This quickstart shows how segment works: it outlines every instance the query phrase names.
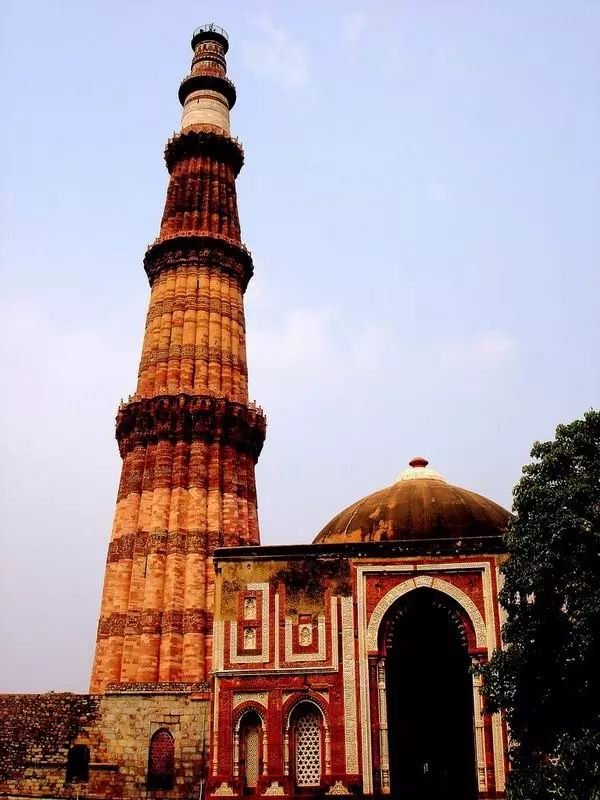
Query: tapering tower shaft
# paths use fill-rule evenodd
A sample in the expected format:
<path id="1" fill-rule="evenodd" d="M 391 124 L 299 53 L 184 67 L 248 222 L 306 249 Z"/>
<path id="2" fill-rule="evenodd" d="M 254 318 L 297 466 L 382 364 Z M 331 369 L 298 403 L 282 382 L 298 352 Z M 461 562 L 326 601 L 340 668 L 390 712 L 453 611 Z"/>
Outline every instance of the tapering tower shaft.
<path id="1" fill-rule="evenodd" d="M 243 294 L 253 271 L 251 256 L 241 242 L 235 181 L 243 162 L 243 150 L 229 133 L 229 112 L 235 101 L 235 89 L 226 76 L 226 33 L 212 25 L 197 29 L 191 42 L 194 53 L 191 71 L 180 86 L 179 95 L 183 108 L 182 127 L 166 145 L 165 156 L 170 178 L 160 232 L 143 259 L 151 290 L 136 392 L 118 411 L 117 436 L 123 464 L 106 570 L 91 691 L 102 692 L 110 685 L 127 683 L 202 682 L 209 674 L 212 654 L 213 552 L 216 547 L 259 543 L 254 467 L 265 439 L 265 420 L 261 410 L 248 402 Z"/>

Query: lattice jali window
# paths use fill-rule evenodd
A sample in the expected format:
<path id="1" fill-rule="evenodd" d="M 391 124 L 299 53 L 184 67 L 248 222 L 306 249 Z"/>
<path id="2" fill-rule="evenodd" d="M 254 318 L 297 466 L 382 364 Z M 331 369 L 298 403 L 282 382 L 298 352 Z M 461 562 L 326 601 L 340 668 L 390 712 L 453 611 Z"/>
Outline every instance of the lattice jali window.
<path id="1" fill-rule="evenodd" d="M 162 728 L 155 732 L 151 738 L 148 759 L 148 765 L 147 786 L 151 789 L 164 789 L 168 790 L 173 788 L 174 776 L 175 746 L 173 736 L 169 730 Z"/>
<path id="2" fill-rule="evenodd" d="M 258 725 L 249 725 L 244 732 L 244 748 L 245 770 L 245 786 L 249 789 L 256 789 L 260 773 L 260 729 Z"/>
<path id="3" fill-rule="evenodd" d="M 308 711 L 297 718 L 295 726 L 295 776 L 297 786 L 302 787 L 319 786 L 321 777 L 321 722 L 318 712 Z"/>

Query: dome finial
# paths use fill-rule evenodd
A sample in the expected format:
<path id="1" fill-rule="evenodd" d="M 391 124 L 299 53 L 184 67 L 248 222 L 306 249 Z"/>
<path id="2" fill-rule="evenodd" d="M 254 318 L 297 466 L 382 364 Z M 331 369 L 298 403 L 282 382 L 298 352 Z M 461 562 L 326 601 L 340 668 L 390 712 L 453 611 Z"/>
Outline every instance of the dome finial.
<path id="1" fill-rule="evenodd" d="M 414 456 L 409 462 L 409 466 L 396 477 L 396 482 L 403 481 L 410 481 L 420 479 L 440 480 L 446 482 L 444 477 L 437 472 L 428 467 L 429 461 L 425 458 L 421 456 Z"/>

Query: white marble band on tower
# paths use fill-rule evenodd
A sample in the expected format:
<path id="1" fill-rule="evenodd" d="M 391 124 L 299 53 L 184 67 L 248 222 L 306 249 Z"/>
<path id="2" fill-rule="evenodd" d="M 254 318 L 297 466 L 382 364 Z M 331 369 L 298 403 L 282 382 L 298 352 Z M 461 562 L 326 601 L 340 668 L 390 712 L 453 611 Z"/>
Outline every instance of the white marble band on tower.
<path id="1" fill-rule="evenodd" d="M 183 108 L 181 124 L 182 131 L 192 128 L 210 130 L 230 136 L 230 110 L 235 102 L 236 96 L 234 84 L 226 77 L 226 62 L 225 58 L 228 48 L 228 40 L 226 32 L 217 26 L 210 24 L 202 26 L 195 31 L 191 43 L 194 54 L 190 74 L 184 78 L 179 90 L 179 98 Z"/>

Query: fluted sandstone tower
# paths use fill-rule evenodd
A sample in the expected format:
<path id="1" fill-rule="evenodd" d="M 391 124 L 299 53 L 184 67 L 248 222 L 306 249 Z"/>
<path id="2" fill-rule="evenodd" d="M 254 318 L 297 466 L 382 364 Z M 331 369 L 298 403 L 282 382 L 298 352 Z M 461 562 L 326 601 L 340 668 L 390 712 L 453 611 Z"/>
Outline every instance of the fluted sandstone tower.
<path id="1" fill-rule="evenodd" d="M 229 112 L 236 99 L 235 88 L 226 76 L 227 35 L 211 24 L 194 32 L 192 68 L 178 90 L 183 109 L 181 129 L 166 145 L 165 158 L 170 178 L 159 236 L 148 249 L 143 263 L 151 288 L 136 394 L 119 408 L 116 433 L 123 464 L 105 577 L 91 690 L 102 693 L 111 683 L 202 682 L 210 671 L 213 594 L 212 552 L 218 546 L 259 544 L 254 468 L 265 438 L 265 420 L 261 410 L 248 402 L 243 294 L 253 271 L 251 256 L 241 242 L 235 182 L 243 162 L 243 148 L 230 136 Z"/>

